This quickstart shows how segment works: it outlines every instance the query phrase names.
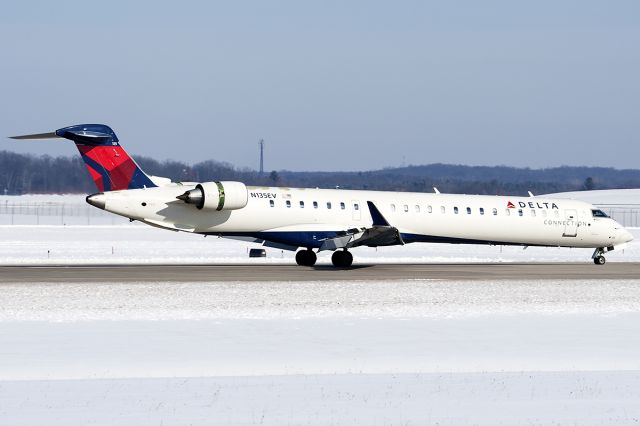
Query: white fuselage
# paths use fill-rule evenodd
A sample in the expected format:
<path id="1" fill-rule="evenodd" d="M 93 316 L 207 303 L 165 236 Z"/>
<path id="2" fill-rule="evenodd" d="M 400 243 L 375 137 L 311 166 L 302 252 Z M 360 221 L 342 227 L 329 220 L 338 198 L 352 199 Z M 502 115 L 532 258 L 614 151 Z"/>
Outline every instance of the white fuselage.
<path id="1" fill-rule="evenodd" d="M 612 247 L 632 240 L 631 235 L 615 221 L 606 217 L 594 217 L 592 213 L 593 205 L 576 200 L 518 197 L 345 190 L 311 189 L 271 187 L 248 187 L 248 204 L 243 208 L 228 211 L 202 210 L 175 198 L 196 185 L 189 184 L 172 184 L 162 187 L 104 192 L 105 210 L 159 227 L 196 233 L 251 237 L 285 244 L 295 247 L 319 247 L 322 240 L 349 229 L 371 227 L 373 219 L 366 202 L 372 202 L 388 222 L 399 230 L 405 242 L 421 242 L 479 243 L 578 247 Z"/>

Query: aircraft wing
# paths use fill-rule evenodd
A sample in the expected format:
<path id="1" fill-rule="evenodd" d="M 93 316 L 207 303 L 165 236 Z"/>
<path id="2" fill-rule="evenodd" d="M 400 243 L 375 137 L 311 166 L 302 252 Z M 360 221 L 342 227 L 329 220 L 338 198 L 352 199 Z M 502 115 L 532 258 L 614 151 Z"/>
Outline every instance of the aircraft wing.
<path id="1" fill-rule="evenodd" d="M 354 228 L 344 231 L 334 238 L 325 239 L 319 250 L 319 251 L 330 250 L 336 250 L 342 248 L 349 248 L 363 246 L 375 247 L 380 246 L 404 245 L 400 232 L 396 227 L 391 226 L 377 208 L 373 202 L 367 200 L 367 203 L 373 222 L 371 227 Z"/>

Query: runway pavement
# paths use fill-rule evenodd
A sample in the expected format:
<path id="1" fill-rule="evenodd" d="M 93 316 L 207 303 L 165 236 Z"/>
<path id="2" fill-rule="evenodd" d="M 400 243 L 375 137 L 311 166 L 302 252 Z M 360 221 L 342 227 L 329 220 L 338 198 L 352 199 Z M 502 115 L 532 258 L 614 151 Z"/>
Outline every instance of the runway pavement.
<path id="1" fill-rule="evenodd" d="M 525 263 L 437 264 L 393 264 L 359 265 L 348 268 L 335 268 L 331 266 L 302 267 L 290 265 L 148 265 L 45 266 L 0 266 L 0 283 L 31 282 L 155 282 L 160 281 L 179 282 L 194 281 L 205 282 L 228 281 L 318 281 L 345 280 L 378 280 L 385 281 L 415 279 L 461 280 L 514 280 L 613 279 L 621 280 L 632 279 L 640 279 L 640 263 L 611 263 L 602 266 L 586 263 Z"/>

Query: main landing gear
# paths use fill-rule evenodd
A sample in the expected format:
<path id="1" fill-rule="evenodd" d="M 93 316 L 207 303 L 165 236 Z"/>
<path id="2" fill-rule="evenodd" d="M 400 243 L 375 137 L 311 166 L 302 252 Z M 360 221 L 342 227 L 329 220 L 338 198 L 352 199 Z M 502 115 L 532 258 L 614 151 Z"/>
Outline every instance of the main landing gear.
<path id="1" fill-rule="evenodd" d="M 338 250 L 333 253 L 331 260 L 334 266 L 339 267 L 348 267 L 352 265 L 353 261 L 353 256 L 349 251 L 345 250 L 342 251 Z"/>
<path id="2" fill-rule="evenodd" d="M 305 250 L 301 250 L 296 253 L 296 263 L 301 266 L 311 266 L 315 265 L 317 258 L 316 254 L 310 249 Z"/>
<path id="3" fill-rule="evenodd" d="M 333 253 L 331 258 L 333 265 L 337 267 L 348 267 L 352 265 L 353 261 L 353 256 L 349 251 L 345 250 L 338 250 Z M 310 249 L 298 251 L 295 256 L 296 262 L 299 266 L 314 266 L 316 262 L 317 258 L 316 253 Z"/>
<path id="4" fill-rule="evenodd" d="M 604 254 L 607 250 L 604 249 L 606 248 L 597 248 L 594 252 L 592 256 L 593 262 L 597 265 L 604 265 L 606 262 L 606 258 L 605 260 Z"/>

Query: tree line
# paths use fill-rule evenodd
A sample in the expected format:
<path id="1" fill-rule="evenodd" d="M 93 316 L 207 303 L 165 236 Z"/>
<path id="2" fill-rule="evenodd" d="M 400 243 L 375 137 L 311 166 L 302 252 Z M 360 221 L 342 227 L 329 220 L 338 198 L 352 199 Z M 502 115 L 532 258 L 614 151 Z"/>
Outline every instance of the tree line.
<path id="1" fill-rule="evenodd" d="M 357 189 L 399 191 L 432 192 L 435 185 L 441 192 L 474 194 L 511 195 L 527 195 L 528 190 L 536 194 L 595 189 L 628 188 L 640 188 L 640 170 L 632 169 L 623 170 L 599 167 L 573 167 L 567 166 L 539 169 L 509 167 L 505 166 L 473 166 L 442 164 L 434 164 L 358 172 L 313 172 L 273 171 L 263 174 L 249 168 L 239 168 L 227 163 L 209 160 L 190 165 L 179 161 L 160 161 L 147 157 L 136 157 L 138 164 L 148 174 L 170 178 L 175 181 L 204 182 L 218 180 L 238 180 L 250 185 Z M 96 190 L 81 157 L 53 157 L 45 155 L 40 156 L 0 151 L 0 194 L 16 195 L 30 193 L 90 193 Z"/>

